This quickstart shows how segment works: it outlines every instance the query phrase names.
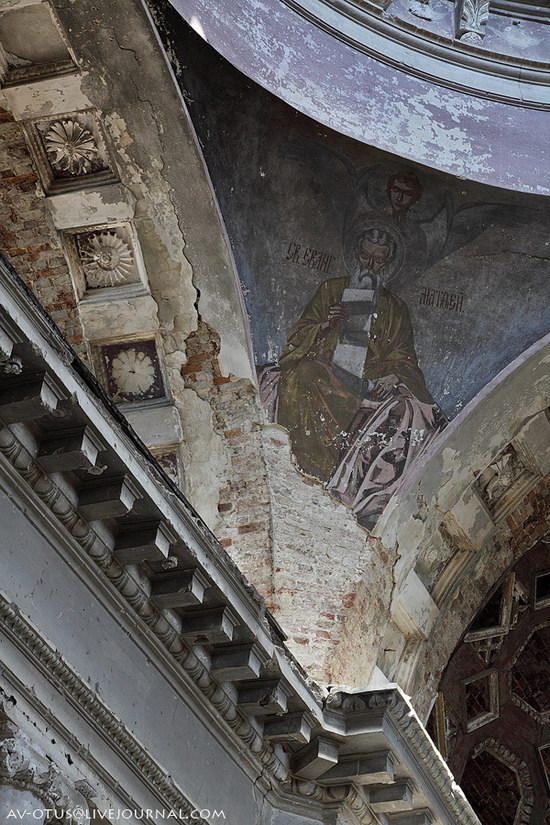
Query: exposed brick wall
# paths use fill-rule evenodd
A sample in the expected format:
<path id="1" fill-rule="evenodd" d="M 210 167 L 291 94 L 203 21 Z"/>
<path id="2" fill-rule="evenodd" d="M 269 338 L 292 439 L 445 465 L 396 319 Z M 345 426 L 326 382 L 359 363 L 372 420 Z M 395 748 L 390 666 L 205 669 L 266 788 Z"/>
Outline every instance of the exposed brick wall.
<path id="1" fill-rule="evenodd" d="M 340 667 L 339 647 L 344 621 L 348 615 L 356 610 L 356 593 L 359 582 L 378 566 L 378 561 L 372 551 L 366 530 L 360 527 L 350 510 L 333 498 L 318 481 L 305 479 L 296 469 L 291 457 L 288 435 L 281 428 L 271 424 L 264 429 L 264 447 L 268 471 L 273 527 L 273 560 L 274 580 L 273 611 L 289 637 L 289 647 L 309 673 L 318 681 L 351 683 Z M 367 635 L 355 640 L 358 649 L 365 642 L 362 653 L 354 656 L 356 684 L 364 687 L 375 659 L 374 650 L 369 643 L 371 636 Z M 380 623 L 384 624 L 388 612 L 387 604 L 380 616 Z M 372 578 L 373 587 L 378 587 L 378 574 Z"/>
<path id="2" fill-rule="evenodd" d="M 221 543 L 241 569 L 271 605 L 273 590 L 271 551 L 271 520 L 266 470 L 261 441 L 261 411 L 258 405 L 256 391 L 251 382 L 222 375 L 218 361 L 219 336 L 200 320 L 198 329 L 187 338 L 187 360 L 181 371 L 187 386 L 210 404 L 213 412 L 216 431 L 224 440 L 229 458 L 229 470 L 226 482 L 221 488 L 218 507 L 219 521 L 215 531 Z"/>
<path id="3" fill-rule="evenodd" d="M 51 315 L 67 339 L 77 350 L 80 356 L 87 356 L 79 317 L 76 297 L 58 234 L 52 224 L 45 198 L 42 196 L 21 126 L 15 122 L 9 112 L 0 109 L 0 249 Z"/>
<path id="4" fill-rule="evenodd" d="M 369 553 L 362 578 L 355 592 L 349 593 L 343 600 L 343 623 L 340 640 L 332 662 L 332 680 L 342 681 L 356 687 L 364 687 L 370 676 L 380 650 L 383 636 L 390 618 L 390 605 L 394 582 L 392 573 L 397 554 L 396 549 L 390 554 L 384 550 L 379 538 L 369 537 L 368 542 Z"/>
<path id="5" fill-rule="evenodd" d="M 289 647 L 314 679 L 325 682 L 349 681 L 349 654 L 354 661 L 353 678 L 358 687 L 365 685 L 375 660 L 375 645 L 385 626 L 391 589 L 391 565 L 383 564 L 378 551 L 349 510 L 330 496 L 319 482 L 306 480 L 293 464 L 287 434 L 275 425 L 267 425 L 257 400 L 257 390 L 249 381 L 231 379 L 221 373 L 218 360 L 219 342 L 217 334 L 201 321 L 198 328 L 186 340 L 187 360 L 181 370 L 186 386 L 208 402 L 213 412 L 216 431 L 224 440 L 229 458 L 226 483 L 221 486 L 218 508 L 219 518 L 215 531 L 221 543 L 241 569 L 260 591 L 288 636 Z M 345 619 L 356 611 L 357 586 L 364 581 L 359 597 L 372 605 L 372 595 L 377 605 L 378 616 L 364 632 L 341 639 Z"/>

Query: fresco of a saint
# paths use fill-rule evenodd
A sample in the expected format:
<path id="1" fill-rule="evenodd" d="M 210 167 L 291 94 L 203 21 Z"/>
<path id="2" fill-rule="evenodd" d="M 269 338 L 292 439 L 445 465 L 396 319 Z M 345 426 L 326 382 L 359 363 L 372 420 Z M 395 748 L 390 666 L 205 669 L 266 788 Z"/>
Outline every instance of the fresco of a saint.
<path id="1" fill-rule="evenodd" d="M 527 220 L 530 212 L 510 204 L 468 201 L 459 204 L 450 190 L 426 189 L 413 169 L 390 170 L 380 164 L 359 171 L 343 158 L 321 148 L 316 154 L 302 152 L 307 164 L 323 161 L 322 168 L 333 169 L 332 184 L 337 178 L 336 169 L 345 169 L 352 189 L 343 223 L 343 256 L 347 272 L 321 282 L 289 332 L 277 364 L 268 363 L 259 368 L 260 395 L 271 419 L 288 430 L 293 457 L 301 472 L 321 480 L 332 494 L 351 508 L 360 523 L 372 528 L 411 467 L 445 426 L 446 418 L 433 399 L 418 362 L 409 308 L 400 295 L 409 292 L 422 274 L 475 239 L 497 220 L 504 226 Z"/>
<path id="2" fill-rule="evenodd" d="M 417 361 L 411 322 L 406 303 L 386 286 L 404 262 L 404 242 L 392 223 L 377 220 L 360 223 L 348 236 L 348 253 L 351 275 L 327 279 L 320 285 L 289 334 L 286 346 L 279 359 L 277 421 L 288 430 L 294 457 L 301 470 L 326 482 L 328 489 L 350 507 L 362 523 L 371 526 L 377 519 L 406 469 L 444 425 L 443 416 L 434 404 Z"/>

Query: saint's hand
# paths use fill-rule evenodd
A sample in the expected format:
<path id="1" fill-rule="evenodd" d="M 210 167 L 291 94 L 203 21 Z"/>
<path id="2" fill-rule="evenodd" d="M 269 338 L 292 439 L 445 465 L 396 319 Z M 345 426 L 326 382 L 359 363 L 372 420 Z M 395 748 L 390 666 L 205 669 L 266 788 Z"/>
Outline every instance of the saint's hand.
<path id="1" fill-rule="evenodd" d="M 334 326 L 337 322 L 346 318 L 347 316 L 347 309 L 342 303 L 333 305 L 329 308 L 327 321 L 322 325 L 322 329 L 327 329 Z"/>
<path id="2" fill-rule="evenodd" d="M 395 374 L 391 374 L 377 379 L 377 380 L 371 394 L 375 400 L 383 400 L 396 392 L 400 379 Z"/>

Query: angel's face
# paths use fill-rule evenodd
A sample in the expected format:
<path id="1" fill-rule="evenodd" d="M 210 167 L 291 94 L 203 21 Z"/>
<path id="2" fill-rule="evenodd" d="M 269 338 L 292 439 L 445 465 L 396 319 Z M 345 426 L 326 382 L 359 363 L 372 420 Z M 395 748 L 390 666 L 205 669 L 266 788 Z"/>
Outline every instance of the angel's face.
<path id="1" fill-rule="evenodd" d="M 415 189 L 405 181 L 399 178 L 394 181 L 389 190 L 389 196 L 391 207 L 394 212 L 398 212 L 407 211 L 414 201 L 415 199 Z"/>

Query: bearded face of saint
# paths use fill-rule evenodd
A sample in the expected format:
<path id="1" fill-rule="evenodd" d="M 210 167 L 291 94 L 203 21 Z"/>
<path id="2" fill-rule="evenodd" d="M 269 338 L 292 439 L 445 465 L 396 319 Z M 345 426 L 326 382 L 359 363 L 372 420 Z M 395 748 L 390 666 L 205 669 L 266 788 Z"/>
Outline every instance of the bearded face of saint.
<path id="1" fill-rule="evenodd" d="M 387 233 L 381 230 L 373 229 L 360 238 L 355 248 L 355 256 L 356 264 L 352 279 L 351 285 L 358 288 L 366 288 L 375 286 L 378 280 L 378 276 L 387 272 L 395 257 L 396 251 L 396 244 L 392 237 Z"/>

